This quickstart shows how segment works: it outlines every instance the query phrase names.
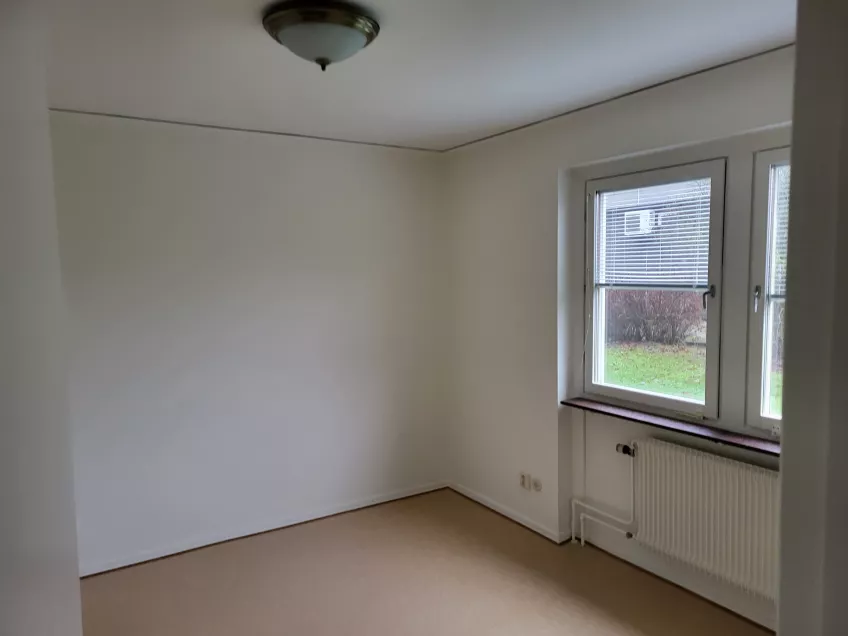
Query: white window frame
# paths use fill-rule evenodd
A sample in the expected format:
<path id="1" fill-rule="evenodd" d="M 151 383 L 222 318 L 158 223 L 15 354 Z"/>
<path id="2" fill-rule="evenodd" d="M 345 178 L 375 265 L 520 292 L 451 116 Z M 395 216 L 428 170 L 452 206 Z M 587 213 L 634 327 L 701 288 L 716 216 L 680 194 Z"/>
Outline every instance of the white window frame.
<path id="1" fill-rule="evenodd" d="M 759 151 L 755 156 L 753 206 L 751 240 L 751 260 L 749 281 L 750 293 L 749 311 L 747 409 L 747 422 L 750 426 L 765 430 L 776 436 L 780 434 L 781 419 L 762 415 L 762 402 L 764 391 L 764 356 L 766 345 L 766 322 L 770 304 L 766 296 L 768 288 L 767 278 L 769 253 L 771 190 L 771 168 L 790 164 L 790 147 Z"/>
<path id="2" fill-rule="evenodd" d="M 721 294 L 722 248 L 725 201 L 725 182 L 726 160 L 721 158 L 591 180 L 586 183 L 586 264 L 585 299 L 587 335 L 585 349 L 584 380 L 584 393 L 590 397 L 599 396 L 643 404 L 664 410 L 702 418 L 716 419 L 718 415 L 721 315 Z M 600 319 L 605 313 L 602 288 L 595 284 L 595 231 L 597 224 L 598 204 L 600 193 L 661 185 L 704 178 L 711 179 L 710 206 L 710 231 L 708 265 L 708 288 L 690 288 L 707 296 L 707 334 L 705 403 L 603 384 L 596 381 L 596 369 L 603 366 L 604 321 Z M 687 291 L 689 288 L 680 287 L 677 291 Z M 710 289 L 714 289 L 714 295 L 709 297 Z"/>

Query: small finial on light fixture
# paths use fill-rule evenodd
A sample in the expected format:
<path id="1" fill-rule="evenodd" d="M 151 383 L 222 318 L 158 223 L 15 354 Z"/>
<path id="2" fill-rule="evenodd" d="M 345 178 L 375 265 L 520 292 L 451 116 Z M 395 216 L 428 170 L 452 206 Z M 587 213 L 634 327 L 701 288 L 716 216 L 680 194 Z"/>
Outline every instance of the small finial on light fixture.
<path id="1" fill-rule="evenodd" d="M 380 27 L 376 20 L 354 5 L 344 2 L 310 0 L 291 0 L 271 6 L 266 12 L 263 21 L 264 27 L 275 40 L 303 59 L 316 63 L 324 70 L 331 64 L 335 64 L 353 55 L 370 44 L 379 35 Z"/>

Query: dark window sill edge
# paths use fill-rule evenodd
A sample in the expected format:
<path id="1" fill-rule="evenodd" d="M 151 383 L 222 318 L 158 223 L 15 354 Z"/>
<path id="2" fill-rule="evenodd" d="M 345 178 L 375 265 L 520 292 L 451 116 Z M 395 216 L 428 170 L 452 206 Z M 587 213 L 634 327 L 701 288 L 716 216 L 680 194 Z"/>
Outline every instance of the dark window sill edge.
<path id="1" fill-rule="evenodd" d="M 687 421 L 652 414 L 626 407 L 613 405 L 585 398 L 573 398 L 562 401 L 561 405 L 618 418 L 665 430 L 684 434 L 776 457 L 780 457 L 781 447 L 779 442 L 773 441 Z"/>

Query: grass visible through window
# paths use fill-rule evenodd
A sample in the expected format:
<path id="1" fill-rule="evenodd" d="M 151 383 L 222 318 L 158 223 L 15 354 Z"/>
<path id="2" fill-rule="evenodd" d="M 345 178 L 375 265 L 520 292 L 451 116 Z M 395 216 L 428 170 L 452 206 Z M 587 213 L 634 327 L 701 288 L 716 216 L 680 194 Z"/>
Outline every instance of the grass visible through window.
<path id="1" fill-rule="evenodd" d="M 705 348 L 701 346 L 683 345 L 663 345 L 655 343 L 624 343 L 607 346 L 605 353 L 605 367 L 604 384 L 701 401 L 705 400 Z M 779 417 L 782 410 L 783 376 L 782 370 L 773 370 L 771 378 L 770 395 L 771 413 Z"/>
<path id="2" fill-rule="evenodd" d="M 605 352 L 605 363 L 604 384 L 701 401 L 705 401 L 705 375 L 706 355 L 705 348 L 701 346 L 679 345 L 665 345 L 654 343 L 623 343 L 607 345 Z"/>
<path id="3" fill-rule="evenodd" d="M 783 374 L 782 370 L 775 370 L 771 372 L 770 393 L 769 397 L 770 401 L 770 409 L 769 414 L 776 417 L 782 417 Z"/>

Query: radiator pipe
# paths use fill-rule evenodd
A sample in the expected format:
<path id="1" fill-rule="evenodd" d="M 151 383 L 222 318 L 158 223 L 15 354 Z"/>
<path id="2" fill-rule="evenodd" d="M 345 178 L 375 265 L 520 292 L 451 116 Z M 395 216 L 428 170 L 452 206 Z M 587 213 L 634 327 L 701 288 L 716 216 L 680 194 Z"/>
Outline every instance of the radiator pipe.
<path id="1" fill-rule="evenodd" d="M 634 460 L 636 453 L 636 443 L 632 441 L 630 445 L 617 444 L 616 451 L 626 455 L 630 458 L 630 519 L 623 519 L 595 507 L 576 498 L 572 498 L 571 533 L 572 539 L 575 535 L 576 507 L 579 506 L 584 509 L 623 525 L 631 527 L 635 520 L 635 467 Z M 625 535 L 629 539 L 634 537 L 632 530 L 625 530 L 613 525 L 606 521 L 583 511 L 580 515 L 580 536 L 581 546 L 585 546 L 585 519 L 589 520 L 612 529 Z"/>
<path id="2" fill-rule="evenodd" d="M 633 534 L 631 531 L 625 530 L 603 520 L 586 513 L 580 513 L 581 539 L 581 546 L 585 546 L 584 531 L 585 526 L 584 521 L 588 519 L 598 524 L 606 527 L 624 535 L 629 539 L 633 538 Z"/>

